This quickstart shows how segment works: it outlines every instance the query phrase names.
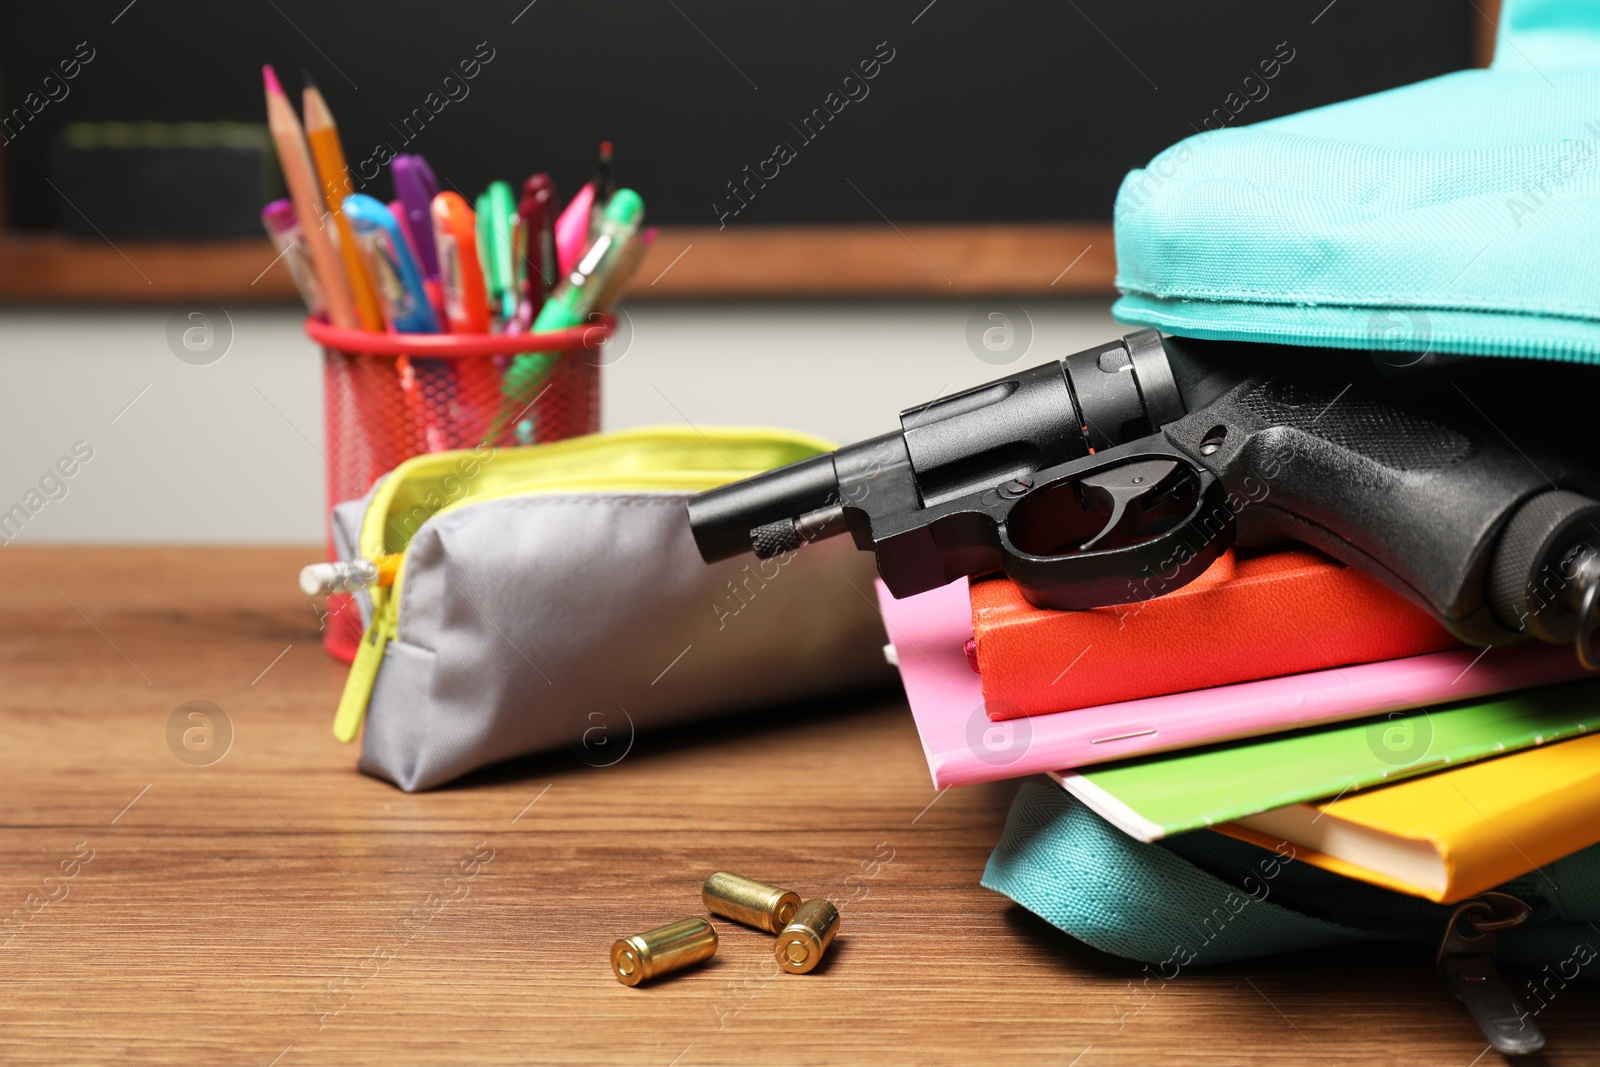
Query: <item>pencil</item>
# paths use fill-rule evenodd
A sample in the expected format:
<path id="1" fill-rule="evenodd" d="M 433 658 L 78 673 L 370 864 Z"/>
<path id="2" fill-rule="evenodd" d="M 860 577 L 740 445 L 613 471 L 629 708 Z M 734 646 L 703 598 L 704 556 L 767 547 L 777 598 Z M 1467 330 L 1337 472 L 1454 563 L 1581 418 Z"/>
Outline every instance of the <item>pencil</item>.
<path id="1" fill-rule="evenodd" d="M 326 201 L 327 208 L 335 223 L 340 253 L 362 327 L 370 331 L 381 332 L 385 329 L 382 310 L 377 293 L 363 263 L 350 226 L 343 213 L 343 200 L 353 189 L 336 124 L 323 96 L 307 74 L 303 102 L 305 134 Z"/>
<path id="2" fill-rule="evenodd" d="M 349 284 L 328 231 L 324 225 L 325 203 L 318 188 L 301 125 L 272 67 L 266 64 L 263 69 L 269 129 L 272 135 L 283 172 L 310 254 L 312 264 L 322 289 L 330 321 L 339 327 L 356 328 L 361 324 L 353 307 Z"/>

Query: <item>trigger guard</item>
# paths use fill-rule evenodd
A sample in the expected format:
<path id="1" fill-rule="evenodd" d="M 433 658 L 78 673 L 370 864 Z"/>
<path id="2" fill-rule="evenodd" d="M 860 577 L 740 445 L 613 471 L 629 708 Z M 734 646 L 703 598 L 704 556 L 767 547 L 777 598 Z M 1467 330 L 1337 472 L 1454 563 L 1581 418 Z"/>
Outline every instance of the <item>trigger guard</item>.
<path id="1" fill-rule="evenodd" d="M 1018 585 L 1026 601 L 1038 607 L 1062 610 L 1080 610 L 1148 600 L 1184 586 L 1205 571 L 1235 541 L 1235 511 L 1229 506 L 1220 480 L 1202 468 L 1197 472 L 1201 483 L 1191 512 L 1171 530 L 1135 545 L 1046 556 L 1025 553 L 1013 544 L 1004 523 L 997 530 L 1004 572 Z M 1203 518 L 1215 516 L 1221 520 L 1214 534 L 1206 534 Z"/>

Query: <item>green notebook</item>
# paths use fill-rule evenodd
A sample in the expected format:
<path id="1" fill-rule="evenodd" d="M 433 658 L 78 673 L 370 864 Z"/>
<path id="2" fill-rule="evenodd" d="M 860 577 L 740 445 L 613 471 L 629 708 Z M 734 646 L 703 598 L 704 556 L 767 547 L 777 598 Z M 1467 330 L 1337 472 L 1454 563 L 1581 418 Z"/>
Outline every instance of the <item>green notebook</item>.
<path id="1" fill-rule="evenodd" d="M 1128 835 L 1145 842 L 1298 803 L 1330 797 L 1467 762 L 1578 736 L 1600 724 L 1600 681 L 1587 680 L 1527 690 L 1496 700 L 1447 705 L 1370 719 L 1110 763 L 1082 771 L 1051 772 L 1052 778 Z"/>

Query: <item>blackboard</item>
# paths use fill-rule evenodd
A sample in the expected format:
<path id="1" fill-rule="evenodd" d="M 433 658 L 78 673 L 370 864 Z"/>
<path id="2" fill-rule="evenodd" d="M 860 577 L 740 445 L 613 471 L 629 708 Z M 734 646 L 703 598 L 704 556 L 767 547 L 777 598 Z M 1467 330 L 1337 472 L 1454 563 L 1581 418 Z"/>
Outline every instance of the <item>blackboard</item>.
<path id="1" fill-rule="evenodd" d="M 1176 140 L 1208 125 L 1251 122 L 1471 66 L 1474 10 L 1454 0 L 1167 3 L 1087 0 L 740 3 L 731 0 L 503 0 L 445 3 L 334 4 L 328 0 L 255 0 L 225 4 L 195 0 L 98 0 L 94 3 L 9 5 L 0 18 L 0 77 L 8 228 L 50 231 L 69 210 L 46 181 L 49 141 L 71 120 L 262 120 L 260 64 L 271 61 L 294 91 L 309 70 L 336 111 L 352 168 L 372 176 L 367 189 L 387 198 L 386 152 L 417 151 L 427 155 L 444 183 L 472 196 L 491 180 L 550 170 L 564 195 L 589 177 L 599 140 L 616 142 L 618 179 L 641 191 L 654 223 L 741 226 L 806 223 L 1000 222 L 1107 219 L 1120 177 Z"/>

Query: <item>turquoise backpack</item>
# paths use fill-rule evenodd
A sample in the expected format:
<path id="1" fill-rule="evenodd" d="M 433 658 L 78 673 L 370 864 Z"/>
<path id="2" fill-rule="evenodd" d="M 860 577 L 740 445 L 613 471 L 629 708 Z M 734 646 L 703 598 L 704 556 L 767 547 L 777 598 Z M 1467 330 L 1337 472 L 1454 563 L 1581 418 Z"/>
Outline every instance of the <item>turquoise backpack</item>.
<path id="1" fill-rule="evenodd" d="M 1232 127 L 1224 107 L 1199 131 L 1125 177 L 1115 204 L 1120 320 L 1187 336 L 1353 348 L 1600 361 L 1600 4 L 1575 0 L 1505 0 L 1495 64 L 1253 125 Z"/>

